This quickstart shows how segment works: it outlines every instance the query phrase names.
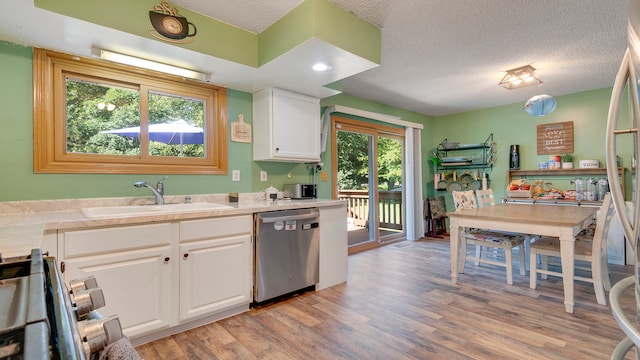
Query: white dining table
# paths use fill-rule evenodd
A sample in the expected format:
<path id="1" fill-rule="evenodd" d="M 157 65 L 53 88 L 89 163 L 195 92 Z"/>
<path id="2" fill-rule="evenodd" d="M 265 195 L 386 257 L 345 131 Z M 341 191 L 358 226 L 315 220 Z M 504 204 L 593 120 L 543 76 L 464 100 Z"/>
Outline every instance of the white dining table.
<path id="1" fill-rule="evenodd" d="M 561 248 L 561 260 L 563 272 L 564 300 L 566 312 L 573 313 L 574 303 L 574 266 L 575 236 L 578 232 L 592 223 L 598 208 L 594 207 L 584 207 L 549 205 L 538 205 L 506 203 L 474 209 L 467 209 L 446 213 L 450 220 L 450 231 L 451 271 L 452 283 L 457 284 L 458 273 L 464 273 L 466 253 L 462 253 L 467 249 L 460 249 L 460 232 L 467 227 L 491 230 L 498 230 L 555 237 L 560 238 Z"/>

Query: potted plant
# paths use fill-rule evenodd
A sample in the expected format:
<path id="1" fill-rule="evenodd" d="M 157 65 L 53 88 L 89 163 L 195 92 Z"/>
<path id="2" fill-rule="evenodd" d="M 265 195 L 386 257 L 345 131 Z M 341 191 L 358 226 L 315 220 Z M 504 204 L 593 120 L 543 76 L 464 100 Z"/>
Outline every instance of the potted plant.
<path id="1" fill-rule="evenodd" d="M 572 161 L 573 159 L 571 154 L 563 154 L 565 155 L 561 155 L 561 165 L 562 169 L 572 169 L 573 167 L 573 163 Z"/>

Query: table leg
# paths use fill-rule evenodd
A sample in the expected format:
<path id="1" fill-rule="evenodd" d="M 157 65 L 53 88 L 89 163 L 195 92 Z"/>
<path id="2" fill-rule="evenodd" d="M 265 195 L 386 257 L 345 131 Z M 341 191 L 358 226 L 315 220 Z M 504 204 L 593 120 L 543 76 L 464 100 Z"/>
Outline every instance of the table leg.
<path id="1" fill-rule="evenodd" d="M 458 266 L 459 246 L 459 229 L 457 223 L 457 219 L 454 217 L 450 217 L 450 241 L 451 263 L 451 280 L 453 284 L 457 283 Z"/>
<path id="2" fill-rule="evenodd" d="M 562 268 L 564 292 L 564 300 L 566 312 L 573 313 L 574 301 L 574 283 L 575 251 L 575 239 L 572 231 L 570 228 L 568 231 L 564 230 L 561 232 L 560 241 L 560 249 Z"/>

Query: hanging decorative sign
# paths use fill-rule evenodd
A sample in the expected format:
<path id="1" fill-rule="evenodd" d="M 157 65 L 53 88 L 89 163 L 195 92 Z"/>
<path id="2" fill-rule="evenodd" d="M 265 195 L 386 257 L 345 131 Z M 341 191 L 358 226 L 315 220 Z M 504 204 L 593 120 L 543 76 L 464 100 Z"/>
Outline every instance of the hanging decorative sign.
<path id="1" fill-rule="evenodd" d="M 231 140 L 235 142 L 251 143 L 252 136 L 251 135 L 251 125 L 244 122 L 244 115 L 239 113 L 238 118 L 238 122 L 231 122 Z"/>
<path id="2" fill-rule="evenodd" d="M 574 140 L 573 121 L 568 122 L 554 123 L 537 125 L 537 155 L 550 154 L 569 154 L 574 152 Z"/>
<path id="3" fill-rule="evenodd" d="M 148 31 L 153 36 L 164 41 L 183 44 L 194 42 L 197 30 L 195 25 L 182 16 L 178 15 L 178 9 L 172 6 L 169 1 L 163 1 L 154 6 L 154 10 L 149 11 L 149 17 L 153 28 Z"/>

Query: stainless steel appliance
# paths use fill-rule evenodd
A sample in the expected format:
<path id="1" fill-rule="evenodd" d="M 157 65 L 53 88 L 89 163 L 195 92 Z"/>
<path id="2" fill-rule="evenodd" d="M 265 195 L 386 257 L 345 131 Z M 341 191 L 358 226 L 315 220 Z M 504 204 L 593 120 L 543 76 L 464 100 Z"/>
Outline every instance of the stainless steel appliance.
<path id="1" fill-rule="evenodd" d="M 101 349 L 123 337 L 119 319 L 115 316 L 103 318 L 94 310 L 104 305 L 104 297 L 94 278 L 78 279 L 70 282 L 71 291 L 68 291 L 58 271 L 53 257 L 44 257 L 40 249 L 33 249 L 30 255 L 0 260 L 0 359 L 67 359 L 71 360 L 97 358 L 100 354 Z"/>
<path id="2" fill-rule="evenodd" d="M 284 198 L 299 199 L 313 199 L 317 197 L 317 184 L 303 184 L 297 183 L 299 184 L 284 184 L 283 195 Z"/>
<path id="3" fill-rule="evenodd" d="M 255 215 L 256 229 L 255 273 L 254 302 L 259 303 L 315 285 L 319 280 L 319 209 L 311 209 L 287 210 L 260 213 Z"/>
<path id="4" fill-rule="evenodd" d="M 625 203 L 617 167 L 618 160 L 617 155 L 624 156 L 632 156 L 634 160 L 639 157 L 640 133 L 640 103 L 638 95 L 640 75 L 640 0 L 629 0 L 627 41 L 628 47 L 614 83 L 608 118 L 606 136 L 606 163 L 609 185 L 616 211 L 618 215 L 627 241 L 636 254 L 635 275 L 616 284 L 612 289 L 610 295 L 612 310 L 614 316 L 627 336 L 613 352 L 611 359 L 623 358 L 625 353 L 635 344 L 636 348 L 636 358 L 640 358 L 640 330 L 636 329 L 637 321 L 630 321 L 622 311 L 619 305 L 619 298 L 624 288 L 628 286 L 634 286 L 637 312 L 636 317 L 640 321 L 640 280 L 639 276 L 640 250 L 638 239 L 640 227 L 640 197 L 639 178 L 636 173 L 637 169 L 633 170 L 633 178 L 631 204 Z M 626 88 L 630 97 L 631 116 L 628 121 L 619 118 L 619 109 Z M 618 136 L 626 137 L 618 143 Z M 628 215 L 627 205 L 632 209 Z M 635 168 L 635 160 L 631 164 Z M 633 147 L 625 146 L 632 143 Z"/>

